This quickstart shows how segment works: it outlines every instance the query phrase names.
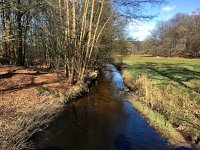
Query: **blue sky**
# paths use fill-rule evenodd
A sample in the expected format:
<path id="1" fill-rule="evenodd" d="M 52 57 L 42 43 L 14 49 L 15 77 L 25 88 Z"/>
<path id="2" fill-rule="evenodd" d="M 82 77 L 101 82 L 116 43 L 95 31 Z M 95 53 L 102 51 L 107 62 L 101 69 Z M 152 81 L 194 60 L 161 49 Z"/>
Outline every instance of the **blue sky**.
<path id="1" fill-rule="evenodd" d="M 150 35 L 150 31 L 154 29 L 157 21 L 166 20 L 167 20 L 174 16 L 175 14 L 180 12 L 183 13 L 191 14 L 195 9 L 200 8 L 200 0 L 168 0 L 167 3 L 161 6 L 155 8 L 149 8 L 148 11 L 149 12 L 152 14 L 158 14 L 158 17 L 157 17 L 152 20 L 147 22 L 143 21 L 144 22 L 140 22 L 134 23 L 136 22 L 131 23 L 127 26 L 126 30 L 130 37 L 135 38 L 141 41 L 143 40 Z"/>

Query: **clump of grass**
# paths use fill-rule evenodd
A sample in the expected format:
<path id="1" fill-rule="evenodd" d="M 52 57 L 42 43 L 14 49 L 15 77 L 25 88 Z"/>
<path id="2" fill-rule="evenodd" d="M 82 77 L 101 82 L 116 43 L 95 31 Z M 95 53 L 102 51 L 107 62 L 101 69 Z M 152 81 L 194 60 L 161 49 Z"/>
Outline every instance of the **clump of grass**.
<path id="1" fill-rule="evenodd" d="M 38 132 L 43 130 L 48 124 L 62 109 L 61 105 L 57 105 L 51 106 L 53 105 L 47 102 L 37 106 L 37 107 L 29 112 L 21 115 L 16 118 L 9 118 L 8 120 L 4 120 L 4 127 L 1 129 L 0 142 L 1 140 L 0 149 L 4 150 L 15 150 L 32 149 L 33 147 L 32 143 L 28 142 L 33 135 Z"/>
<path id="2" fill-rule="evenodd" d="M 55 91 L 54 90 L 49 88 L 45 86 L 38 86 L 37 89 L 40 94 L 45 94 L 43 93 L 47 92 L 51 94 L 55 94 Z"/>

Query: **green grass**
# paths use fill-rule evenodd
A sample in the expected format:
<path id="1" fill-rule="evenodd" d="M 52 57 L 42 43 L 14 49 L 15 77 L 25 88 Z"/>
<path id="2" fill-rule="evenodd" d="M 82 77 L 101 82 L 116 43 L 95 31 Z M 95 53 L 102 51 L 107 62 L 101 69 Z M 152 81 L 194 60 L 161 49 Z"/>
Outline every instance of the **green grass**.
<path id="1" fill-rule="evenodd" d="M 137 78 L 138 77 L 142 75 L 145 75 L 151 80 L 152 84 L 153 84 L 161 88 L 165 88 L 167 84 L 174 84 L 178 87 L 184 90 L 189 90 L 189 92 L 193 91 L 197 93 L 200 93 L 200 59 L 194 59 L 174 58 L 159 58 L 143 56 L 137 56 L 132 56 L 126 57 L 122 60 L 127 64 L 127 70 L 131 75 L 132 76 Z"/>
<path id="2" fill-rule="evenodd" d="M 50 93 L 51 94 L 55 94 L 55 91 L 47 87 L 43 86 L 38 86 L 37 89 L 40 94 L 42 94 L 46 92 Z"/>

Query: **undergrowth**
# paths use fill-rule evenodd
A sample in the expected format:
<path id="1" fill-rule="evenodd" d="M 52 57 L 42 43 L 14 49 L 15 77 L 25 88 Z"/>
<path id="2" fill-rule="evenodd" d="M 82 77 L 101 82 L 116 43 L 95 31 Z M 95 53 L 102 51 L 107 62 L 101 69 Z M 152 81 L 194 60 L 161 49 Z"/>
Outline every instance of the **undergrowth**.
<path id="1" fill-rule="evenodd" d="M 53 118 L 57 116 L 59 114 L 58 112 L 62 110 L 62 106 L 60 105 L 53 105 L 47 102 L 39 105 L 30 111 L 24 114 L 13 117 L 8 119 L 4 119 L 2 123 L 4 124 L 3 128 L 1 128 L 0 133 L 0 139 L 1 143 L 0 145 L 0 149 L 5 150 L 19 150 L 30 149 L 34 149 L 33 144 L 30 139 L 31 139 L 34 134 L 39 132 L 41 131 L 48 126 L 49 122 L 51 122 Z"/>

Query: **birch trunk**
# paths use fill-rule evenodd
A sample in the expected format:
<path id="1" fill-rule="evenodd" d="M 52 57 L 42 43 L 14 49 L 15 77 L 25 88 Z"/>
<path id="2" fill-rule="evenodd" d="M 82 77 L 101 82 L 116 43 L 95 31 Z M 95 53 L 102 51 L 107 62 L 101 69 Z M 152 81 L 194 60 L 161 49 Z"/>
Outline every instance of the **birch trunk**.
<path id="1" fill-rule="evenodd" d="M 87 41 L 86 50 L 85 58 L 83 64 L 82 70 L 81 71 L 80 80 L 83 80 L 84 78 L 85 70 L 87 69 L 88 59 L 89 52 L 91 41 L 92 32 L 93 22 L 94 12 L 94 8 L 95 0 L 92 0 L 91 4 L 91 8 L 90 19 L 89 24 L 88 37 Z"/>

